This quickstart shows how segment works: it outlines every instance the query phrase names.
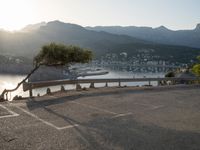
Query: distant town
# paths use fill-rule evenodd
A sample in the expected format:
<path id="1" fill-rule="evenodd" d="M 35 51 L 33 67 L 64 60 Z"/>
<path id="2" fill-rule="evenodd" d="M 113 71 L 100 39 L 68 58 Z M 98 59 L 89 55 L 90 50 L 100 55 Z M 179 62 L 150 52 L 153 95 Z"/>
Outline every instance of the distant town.
<path id="1" fill-rule="evenodd" d="M 141 50 L 134 56 L 130 56 L 125 52 L 121 52 L 120 54 L 112 53 L 107 53 L 106 55 L 102 56 L 98 59 L 93 60 L 90 64 L 80 64 L 84 67 L 96 67 L 114 70 L 123 71 L 137 72 L 150 73 L 167 72 L 171 70 L 173 70 L 177 68 L 183 68 L 188 66 L 188 64 L 184 63 L 176 62 L 172 62 L 168 60 L 164 60 L 158 55 L 153 55 L 151 54 L 153 50 L 149 51 L 150 50 L 145 50 Z M 30 65 L 32 65 L 32 61 L 28 59 L 23 57 L 3 56 L 1 54 L 0 59 L 0 69 L 1 73 L 9 73 L 13 74 L 14 73 L 18 74 L 19 73 L 17 68 L 20 67 L 20 73 L 25 73 L 29 72 L 30 68 Z M 190 63 L 194 63 L 194 60 L 191 60 Z"/>
<path id="2" fill-rule="evenodd" d="M 135 56 L 127 56 L 129 55 L 125 52 L 123 52 L 119 54 L 113 53 L 109 53 L 97 60 L 94 60 L 91 65 L 103 68 L 108 68 L 114 70 L 121 70 L 134 72 L 153 73 L 161 72 L 165 72 L 176 69 L 177 68 L 184 68 L 188 66 L 189 64 L 177 62 L 172 62 L 167 60 L 163 60 L 160 56 L 156 55 L 152 55 L 149 53 L 149 49 L 148 51 L 144 50 L 142 50 Z M 189 62 L 191 63 L 194 61 L 192 60 Z"/>

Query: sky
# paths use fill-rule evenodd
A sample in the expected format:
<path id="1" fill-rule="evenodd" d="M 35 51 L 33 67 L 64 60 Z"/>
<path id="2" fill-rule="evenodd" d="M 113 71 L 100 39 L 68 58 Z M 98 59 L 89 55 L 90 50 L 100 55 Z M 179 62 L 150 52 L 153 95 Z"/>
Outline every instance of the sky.
<path id="1" fill-rule="evenodd" d="M 174 30 L 185 29 L 191 29 L 195 28 L 196 24 L 200 22 L 200 0 L 0 0 L 0 28 L 7 30 L 18 30 L 22 28 L 28 24 L 33 24 L 38 23 L 43 21 L 47 22 L 49 21 L 58 20 L 69 23 L 73 23 L 78 24 L 84 26 L 96 26 L 100 25 L 107 26 L 119 25 L 124 26 L 144 26 L 157 27 L 163 25 L 170 29 Z"/>

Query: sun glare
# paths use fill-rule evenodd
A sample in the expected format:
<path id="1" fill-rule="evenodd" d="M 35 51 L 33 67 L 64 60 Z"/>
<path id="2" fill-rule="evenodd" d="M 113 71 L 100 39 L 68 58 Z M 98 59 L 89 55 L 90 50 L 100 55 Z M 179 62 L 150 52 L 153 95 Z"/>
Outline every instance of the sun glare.
<path id="1" fill-rule="evenodd" d="M 10 89 L 15 88 L 16 85 L 12 84 L 14 83 L 9 82 L 5 82 L 4 81 L 3 86 L 5 89 Z"/>
<path id="2" fill-rule="evenodd" d="M 12 31 L 14 30 L 18 30 L 20 29 L 30 22 L 32 22 L 32 18 L 34 17 L 34 13 L 33 9 L 34 5 L 28 0 L 0 0 L 0 28 L 1 28 Z"/>

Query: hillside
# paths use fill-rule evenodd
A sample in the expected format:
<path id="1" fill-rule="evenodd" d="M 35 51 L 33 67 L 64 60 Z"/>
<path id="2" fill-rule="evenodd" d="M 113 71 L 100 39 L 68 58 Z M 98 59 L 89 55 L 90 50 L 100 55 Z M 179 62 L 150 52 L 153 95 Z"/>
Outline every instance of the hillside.
<path id="1" fill-rule="evenodd" d="M 196 28 L 192 30 L 180 30 L 174 31 L 167 28 L 163 26 L 158 27 L 158 28 L 145 27 L 127 26 L 129 27 L 115 26 L 104 26 L 90 27 L 86 27 L 87 29 L 95 31 L 104 31 L 110 33 L 122 35 L 128 35 L 137 38 L 153 42 L 166 44 L 173 45 L 179 45 L 193 47 L 200 48 L 200 24 L 197 24 Z"/>
<path id="2" fill-rule="evenodd" d="M 139 53 L 143 50 L 149 51 L 150 55 L 159 55 L 160 58 L 172 61 L 188 62 L 196 57 L 196 55 L 200 54 L 200 49 L 181 46 L 174 46 L 159 44 L 138 39 L 130 36 L 124 35 L 119 35 L 105 32 L 101 31 L 92 31 L 85 28 L 81 26 L 74 24 L 65 23 L 58 21 L 51 21 L 53 22 L 44 23 L 40 26 L 39 24 L 29 26 L 19 32 L 14 32 L 0 31 L 0 49 L 1 55 L 22 56 L 26 57 L 31 58 L 36 55 L 42 45 L 51 42 L 56 42 L 60 43 L 77 45 L 86 48 L 93 49 L 96 58 L 99 58 L 107 53 L 115 53 L 119 55 L 122 52 L 126 52 L 129 58 Z"/>

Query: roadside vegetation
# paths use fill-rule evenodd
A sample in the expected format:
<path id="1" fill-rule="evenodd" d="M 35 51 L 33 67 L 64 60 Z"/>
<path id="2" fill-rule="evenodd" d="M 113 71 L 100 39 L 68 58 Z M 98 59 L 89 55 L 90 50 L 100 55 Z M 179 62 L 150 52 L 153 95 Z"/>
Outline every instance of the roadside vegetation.
<path id="1" fill-rule="evenodd" d="M 192 72 L 199 77 L 200 77 L 200 56 L 198 56 L 197 59 L 198 59 L 198 63 L 193 66 L 192 68 Z"/>

